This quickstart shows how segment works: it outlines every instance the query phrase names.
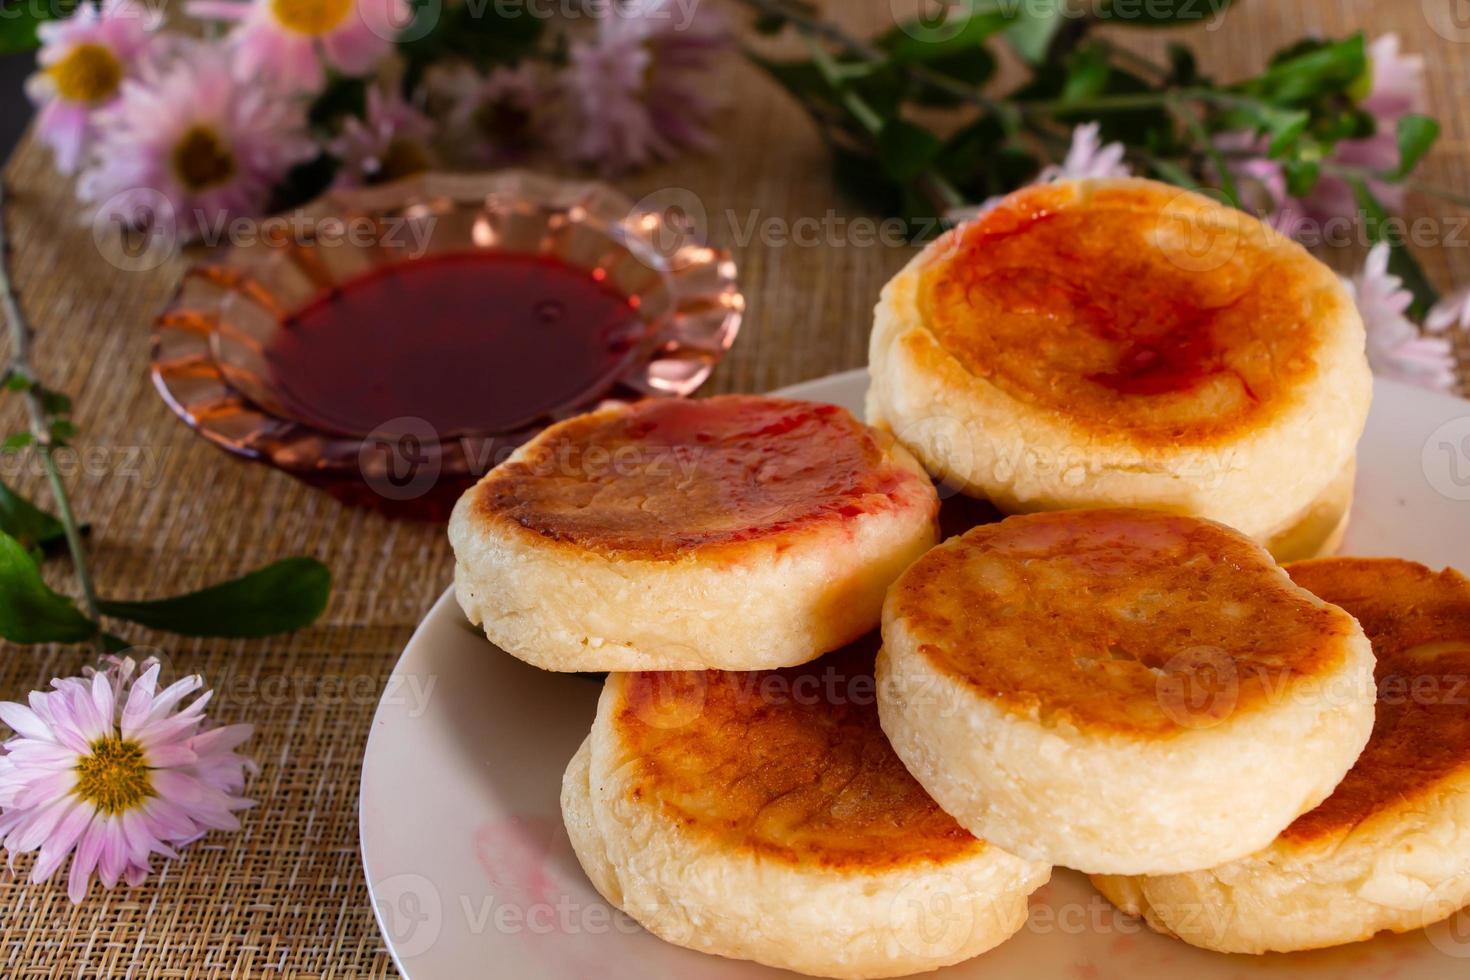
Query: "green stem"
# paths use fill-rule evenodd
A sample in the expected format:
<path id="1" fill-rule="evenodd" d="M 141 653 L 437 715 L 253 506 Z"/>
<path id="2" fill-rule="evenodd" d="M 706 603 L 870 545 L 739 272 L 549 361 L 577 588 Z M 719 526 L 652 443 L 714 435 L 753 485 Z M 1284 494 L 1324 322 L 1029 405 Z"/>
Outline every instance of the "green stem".
<path id="1" fill-rule="evenodd" d="M 840 77 L 840 68 L 826 51 L 817 44 L 814 38 L 808 35 L 805 39 L 814 62 L 829 83 L 840 93 L 843 104 L 870 137 L 876 140 L 881 132 L 884 122 L 881 114 L 871 107 L 863 97 L 844 83 Z M 960 207 L 967 203 L 965 198 L 953 184 L 937 170 L 929 168 L 919 175 L 918 182 L 930 190 L 936 200 L 946 208 Z"/>
<path id="2" fill-rule="evenodd" d="M 888 62 L 888 55 L 873 45 L 847 32 L 833 22 L 812 16 L 783 0 L 737 0 L 761 14 L 779 17 L 790 23 L 808 40 L 824 40 L 851 56 L 872 64 Z M 921 65 L 897 65 L 896 68 L 910 78 L 964 101 L 1003 115 L 1014 110 L 1006 104 L 986 95 L 979 89 Z"/>
<path id="3" fill-rule="evenodd" d="M 1399 184 L 1406 189 L 1438 198 L 1463 208 L 1470 209 L 1470 195 L 1461 194 L 1431 185 L 1415 179 L 1406 179 Z M 1329 162 L 1323 162 L 1322 172 L 1349 180 L 1382 181 L 1381 175 L 1368 169 Z"/>
<path id="4" fill-rule="evenodd" d="M 1237 207 L 1241 207 L 1241 198 L 1234 177 L 1227 163 L 1204 126 L 1197 117 L 1178 101 L 1170 100 L 1166 104 L 1171 114 L 1182 121 L 1205 154 L 1209 156 L 1214 165 L 1221 189 L 1226 195 L 1229 201 Z"/>
<path id="5" fill-rule="evenodd" d="M 52 421 L 41 399 L 39 383 L 32 363 L 32 330 L 21 312 L 9 272 L 11 251 L 6 214 L 8 192 L 4 179 L 0 176 L 0 305 L 8 324 L 13 347 L 10 374 L 28 382 L 24 395 L 29 417 L 29 424 L 53 495 L 58 518 L 61 522 L 83 597 L 85 611 L 101 632 L 99 604 L 80 530 L 63 480 L 56 464 L 50 426 Z"/>
<path id="6" fill-rule="evenodd" d="M 1171 104 L 1193 101 L 1234 108 L 1247 107 L 1260 108 L 1263 104 L 1257 100 L 1231 93 L 1199 88 L 1181 88 L 1153 91 L 1105 95 L 1087 99 L 1074 99 L 1031 101 L 1017 101 L 1017 105 L 1029 111 L 1048 114 L 1120 111 L 1165 107 Z"/>

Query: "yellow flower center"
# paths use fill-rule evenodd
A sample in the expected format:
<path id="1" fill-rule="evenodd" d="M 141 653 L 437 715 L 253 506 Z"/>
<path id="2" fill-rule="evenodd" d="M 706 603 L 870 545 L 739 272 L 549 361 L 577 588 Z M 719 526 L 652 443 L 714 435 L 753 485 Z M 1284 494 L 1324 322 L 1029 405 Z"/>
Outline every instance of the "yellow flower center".
<path id="1" fill-rule="evenodd" d="M 425 147 L 419 141 L 403 138 L 396 138 L 391 140 L 381 156 L 378 172 L 374 176 L 375 181 L 388 182 L 419 173 L 430 168 L 431 160 Z"/>
<path id="2" fill-rule="evenodd" d="M 270 0 L 270 10 L 277 22 L 287 29 L 307 36 L 318 37 L 334 30 L 342 24 L 353 11 L 355 0 Z"/>
<path id="3" fill-rule="evenodd" d="M 75 792 L 78 796 L 94 805 L 102 814 L 117 815 L 136 807 L 153 794 L 142 746 L 110 735 L 91 745 L 91 754 L 80 759 L 77 765 L 78 780 Z"/>
<path id="4" fill-rule="evenodd" d="M 186 189 L 196 192 L 227 182 L 236 174 L 236 161 L 232 149 L 213 129 L 204 125 L 195 125 L 186 131 L 174 147 L 172 161 L 175 172 Z"/>
<path id="5" fill-rule="evenodd" d="M 67 101 L 92 104 L 107 101 L 116 94 L 124 75 L 123 65 L 111 49 L 103 44 L 88 42 L 75 45 L 68 53 L 47 69 L 61 98 Z"/>

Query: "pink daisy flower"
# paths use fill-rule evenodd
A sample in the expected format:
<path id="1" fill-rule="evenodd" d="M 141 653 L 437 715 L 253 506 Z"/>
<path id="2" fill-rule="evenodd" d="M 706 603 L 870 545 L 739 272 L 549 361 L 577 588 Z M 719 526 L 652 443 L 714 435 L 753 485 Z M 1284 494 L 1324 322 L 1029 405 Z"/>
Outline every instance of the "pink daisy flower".
<path id="1" fill-rule="evenodd" d="M 125 83 L 118 104 L 99 115 L 98 152 L 78 183 L 80 198 L 97 205 L 98 212 L 128 225 L 150 224 L 154 219 L 172 219 L 180 236 L 193 238 L 230 217 L 259 215 L 267 207 L 273 187 L 293 166 L 318 152 L 305 133 L 305 110 L 299 100 L 263 83 L 238 81 L 229 59 L 220 57 L 218 50 L 201 46 L 186 50 L 165 69 Z"/>
<path id="2" fill-rule="evenodd" d="M 1074 127 L 1068 152 L 1061 164 L 1050 164 L 1041 170 L 1034 183 L 1044 183 L 1062 180 L 1127 177 L 1132 175 L 1132 170 L 1124 161 L 1125 147 L 1117 142 L 1102 144 L 1100 137 L 1100 126 L 1096 121 Z M 994 208 L 1003 196 L 994 196 L 976 206 L 948 209 L 944 215 L 945 221 L 955 224 L 970 220 Z"/>
<path id="3" fill-rule="evenodd" d="M 1375 374 L 1436 390 L 1447 391 L 1455 386 L 1455 363 L 1449 342 L 1445 338 L 1424 336 L 1405 315 L 1413 297 L 1402 285 L 1401 279 L 1388 271 L 1390 248 L 1381 242 L 1371 250 L 1363 268 L 1348 284 L 1353 294 L 1367 331 L 1367 353 L 1370 366 Z"/>
<path id="4" fill-rule="evenodd" d="M 596 39 L 572 43 L 562 81 L 571 110 L 562 139 L 570 157 L 614 173 L 672 157 L 684 149 L 709 149 L 715 142 L 707 126 L 718 104 L 709 94 L 711 59 L 726 48 L 731 40 L 723 19 L 696 6 L 697 15 L 685 22 L 676 0 L 641 0 L 616 7 L 599 19 Z"/>
<path id="5" fill-rule="evenodd" d="M 1470 286 L 1445 296 L 1431 309 L 1426 319 L 1426 329 L 1435 332 L 1442 332 L 1454 327 L 1464 331 L 1470 331 Z"/>
<path id="6" fill-rule="evenodd" d="M 92 114 L 116 101 L 124 81 L 134 75 L 149 56 L 151 36 L 162 20 L 157 12 L 127 0 L 108 0 L 99 8 L 83 3 L 70 18 L 43 23 L 37 30 L 42 46 L 37 56 L 41 69 L 27 80 L 25 88 L 31 102 L 40 108 L 36 126 L 37 136 L 52 149 L 58 171 L 69 174 L 76 170 L 95 134 Z"/>
<path id="7" fill-rule="evenodd" d="M 339 187 L 391 181 L 430 169 L 434 162 L 433 142 L 436 128 L 430 119 L 396 92 L 387 92 L 375 85 L 368 90 L 365 118 L 351 117 L 344 123 L 341 133 L 327 148 L 343 163 L 336 180 Z"/>
<path id="8" fill-rule="evenodd" d="M 432 73 L 429 80 L 430 89 L 449 106 L 444 117 L 446 130 L 459 157 L 480 164 L 498 163 L 522 157 L 538 143 L 539 134 L 538 112 L 552 96 L 538 64 L 526 62 L 514 67 L 497 67 L 486 75 L 465 64 L 442 68 Z"/>
<path id="9" fill-rule="evenodd" d="M 391 51 L 396 37 L 411 20 L 413 9 L 409 0 L 191 0 L 185 10 L 194 17 L 238 23 L 230 38 L 238 53 L 237 67 L 243 79 L 269 78 L 286 88 L 317 92 L 324 86 L 328 65 L 349 76 L 369 75 Z"/>
<path id="10" fill-rule="evenodd" d="M 153 658 L 143 661 L 141 676 L 132 658 L 113 658 L 103 671 L 84 670 L 84 676 L 52 680 L 52 690 L 31 692 L 28 705 L 0 701 L 0 719 L 16 733 L 0 750 L 0 837 L 13 865 L 15 855 L 39 851 L 31 872 L 32 882 L 46 882 L 71 857 L 68 894 L 74 904 L 86 897 L 94 872 L 109 891 L 121 880 L 137 887 L 150 872 L 151 855 L 177 858 L 176 849 L 212 830 L 237 830 L 236 812 L 254 805 L 241 796 L 246 772 L 256 772 L 254 764 L 234 751 L 254 732 L 250 725 L 210 727 L 203 712 L 212 694 L 208 690 L 181 709 L 182 700 L 202 688 L 202 679 L 192 675 L 158 691 L 160 666 Z"/>
<path id="11" fill-rule="evenodd" d="M 1115 142 L 1103 144 L 1100 138 L 1100 125 L 1096 121 L 1076 126 L 1073 132 L 1070 147 L 1062 163 L 1049 165 L 1038 175 L 1037 182 L 1098 178 L 1129 177 L 1132 173 L 1131 168 L 1124 162 L 1125 148 L 1122 144 Z"/>
<path id="12" fill-rule="evenodd" d="M 1294 235 L 1308 223 L 1324 224 L 1335 219 L 1356 219 L 1360 208 L 1351 183 L 1340 177 L 1325 173 L 1305 199 L 1288 196 L 1282 164 L 1266 157 L 1267 140 L 1247 131 L 1222 134 L 1216 141 L 1218 148 L 1232 157 L 1228 167 L 1241 189 L 1242 203 L 1287 234 Z M 1327 162 L 1374 173 L 1393 169 L 1398 164 L 1397 123 L 1403 115 L 1421 109 L 1425 101 L 1424 58 L 1401 53 L 1399 37 L 1390 33 L 1369 44 L 1368 88 L 1357 103 L 1374 117 L 1376 132 L 1369 138 L 1338 142 Z M 1369 188 L 1389 211 L 1402 211 L 1405 195 L 1402 186 L 1369 178 Z"/>

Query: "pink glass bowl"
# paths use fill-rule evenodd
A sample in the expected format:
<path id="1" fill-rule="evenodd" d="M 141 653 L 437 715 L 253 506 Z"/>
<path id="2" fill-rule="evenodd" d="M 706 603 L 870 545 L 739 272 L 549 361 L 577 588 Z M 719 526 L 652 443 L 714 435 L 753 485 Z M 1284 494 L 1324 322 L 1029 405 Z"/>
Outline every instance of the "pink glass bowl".
<path id="1" fill-rule="evenodd" d="M 612 400 L 689 395 L 703 383 L 737 334 L 744 307 L 731 255 L 694 238 L 677 209 L 662 212 L 637 209 L 627 197 L 600 183 L 555 180 L 519 170 L 486 174 L 428 174 L 380 187 L 331 193 L 298 211 L 261 225 L 259 235 L 223 248 L 188 271 L 176 296 L 155 322 L 152 361 L 154 384 L 172 410 L 205 438 L 230 452 L 255 459 L 325 487 L 346 500 L 422 516 L 440 516 L 457 495 L 514 447 L 548 424 Z M 635 302 L 645 330 L 615 374 L 511 431 L 475 431 L 444 437 L 409 423 L 368 433 L 329 431 L 292 412 L 275 387 L 265 359 L 273 339 L 293 314 L 366 273 L 421 257 L 484 250 L 543 256 L 586 271 Z"/>

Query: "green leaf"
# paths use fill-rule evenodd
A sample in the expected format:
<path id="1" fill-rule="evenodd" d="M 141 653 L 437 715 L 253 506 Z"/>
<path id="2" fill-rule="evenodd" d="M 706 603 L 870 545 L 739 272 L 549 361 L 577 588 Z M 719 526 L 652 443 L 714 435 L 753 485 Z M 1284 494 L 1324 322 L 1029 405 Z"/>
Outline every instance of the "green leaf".
<path id="1" fill-rule="evenodd" d="M 29 432 L 16 432 L 6 437 L 3 444 L 4 451 L 14 451 L 28 447 L 34 444 L 35 440 L 33 434 Z"/>
<path id="2" fill-rule="evenodd" d="M 1279 104 L 1298 104 L 1325 95 L 1346 93 L 1368 65 L 1365 40 L 1361 33 L 1342 41 L 1318 45 L 1275 61 L 1264 73 L 1237 86 L 1238 91 Z"/>
<path id="3" fill-rule="evenodd" d="M 947 17 L 934 23 L 922 18 L 906 21 L 879 36 L 874 43 L 889 56 L 898 65 L 929 64 L 956 54 L 967 52 L 979 47 L 989 38 L 1007 27 L 1011 19 L 1008 14 L 985 5 L 978 5 L 968 11 L 951 15 L 958 7 L 945 6 Z"/>
<path id="4" fill-rule="evenodd" d="M 40 46 L 38 28 L 42 23 L 69 16 L 77 6 L 77 0 L 27 0 L 27 2 L 7 4 L 0 12 L 0 55 L 12 54 L 34 50 Z"/>
<path id="5" fill-rule="evenodd" d="M 161 630 L 188 636 L 239 637 L 259 637 L 297 630 L 313 623 L 325 608 L 330 590 L 331 575 L 326 566 L 312 558 L 298 557 L 279 561 L 242 577 L 192 593 L 160 600 L 136 601 L 101 600 L 98 606 L 105 614 Z"/>
<path id="6" fill-rule="evenodd" d="M 30 379 L 24 376 L 16 374 L 9 374 L 6 379 L 6 387 L 10 392 L 23 393 L 31 390 L 33 383 Z"/>
<path id="7" fill-rule="evenodd" d="M 1386 180 L 1397 182 L 1407 177 L 1434 145 L 1441 132 L 1440 124 L 1432 118 L 1417 114 L 1409 114 L 1399 119 L 1397 127 L 1397 141 L 1400 154 L 1400 162 L 1394 170 L 1383 175 Z"/>
<path id="8" fill-rule="evenodd" d="M 1440 297 L 1420 265 L 1407 248 L 1400 235 L 1396 234 L 1397 224 L 1391 220 L 1391 216 L 1364 180 L 1355 177 L 1348 179 L 1363 214 L 1364 228 L 1371 242 L 1387 242 L 1391 248 L 1389 270 L 1401 279 L 1415 299 L 1407 311 L 1412 318 L 1422 318 L 1438 301 Z"/>
<path id="9" fill-rule="evenodd" d="M 72 409 L 72 400 L 65 394 L 47 389 L 40 389 L 41 404 L 45 412 L 52 415 L 64 415 L 70 413 Z"/>
<path id="10" fill-rule="evenodd" d="M 76 425 L 67 419 L 54 419 L 50 427 L 50 437 L 53 444 L 64 444 L 69 440 L 75 437 L 78 431 Z"/>
<path id="11" fill-rule="evenodd" d="M 1279 158 L 1287 154 L 1291 148 L 1305 132 L 1310 120 L 1310 114 L 1301 110 L 1285 110 L 1272 107 L 1263 107 L 1259 119 L 1259 127 L 1269 139 L 1268 148 L 1268 155 L 1273 158 Z"/>
<path id="12" fill-rule="evenodd" d="M 11 536 L 28 550 L 65 539 L 65 529 L 59 520 L 15 492 L 8 486 L 0 481 L 0 531 Z"/>
<path id="13" fill-rule="evenodd" d="M 899 118 L 890 118 L 883 124 L 876 141 L 879 159 L 885 171 L 897 181 L 908 182 L 916 179 L 933 164 L 943 146 L 940 140 L 927 130 Z"/>
<path id="14" fill-rule="evenodd" d="M 859 205 L 883 215 L 896 215 L 902 207 L 902 196 L 900 187 L 869 154 L 855 151 L 843 146 L 835 145 L 831 147 L 834 182 L 840 191 Z"/>
<path id="15" fill-rule="evenodd" d="M 1031 0 L 1017 5 L 1015 19 L 1005 31 L 1006 39 L 1021 58 L 1034 65 L 1043 63 L 1048 59 L 1054 39 L 1067 18 L 1066 0 Z"/>
<path id="16" fill-rule="evenodd" d="M 96 626 L 78 610 L 71 600 L 48 587 L 42 578 L 35 560 L 26 547 L 8 534 L 0 533 L 0 636 L 16 643 L 27 644 L 51 642 L 74 643 L 87 641 L 96 633 Z"/>
<path id="17" fill-rule="evenodd" d="M 1159 177 L 1168 182 L 1186 189 L 1197 191 L 1201 189 L 1201 185 L 1187 169 L 1172 161 L 1161 158 L 1149 159 L 1149 165 Z"/>
<path id="18" fill-rule="evenodd" d="M 334 127 L 343 116 L 366 116 L 368 79 L 349 77 L 334 73 L 321 92 L 311 103 L 308 110 L 308 121 L 312 127 L 325 130 Z"/>
<path id="19" fill-rule="evenodd" d="M 548 25 L 548 18 L 529 4 L 506 4 L 482 2 L 456 4 L 420 2 L 415 4 L 413 19 L 402 29 L 396 49 L 406 64 L 403 80 L 406 91 L 415 88 L 430 65 L 454 59 L 462 59 L 483 70 L 500 65 L 511 65 L 536 53 Z"/>
<path id="20" fill-rule="evenodd" d="M 930 70 L 975 89 L 980 89 L 994 74 L 998 65 L 995 56 L 984 47 L 976 47 L 956 52 L 931 62 L 928 66 Z M 963 104 L 964 100 L 952 93 L 920 81 L 910 97 L 912 101 L 925 105 L 950 106 Z"/>
<path id="21" fill-rule="evenodd" d="M 1321 174 L 1321 166 L 1317 161 L 1288 161 L 1284 166 L 1288 194 L 1294 197 L 1304 197 L 1308 195 L 1315 189 Z"/>
<path id="22" fill-rule="evenodd" d="M 1167 52 L 1169 67 L 1167 82 L 1172 87 L 1192 87 L 1200 82 L 1201 78 L 1196 57 L 1192 49 L 1186 45 L 1176 42 L 1168 44 Z"/>
<path id="23" fill-rule="evenodd" d="M 1150 28 L 1170 27 L 1208 22 L 1222 15 L 1231 4 L 1232 0 L 1105 0 L 1099 12 L 1099 19 L 1107 23 Z"/>
<path id="24" fill-rule="evenodd" d="M 268 210 L 272 213 L 292 209 L 316 198 L 330 186 L 339 168 L 338 161 L 327 153 L 319 153 L 316 157 L 294 166 L 277 185 L 272 194 L 272 204 Z"/>

